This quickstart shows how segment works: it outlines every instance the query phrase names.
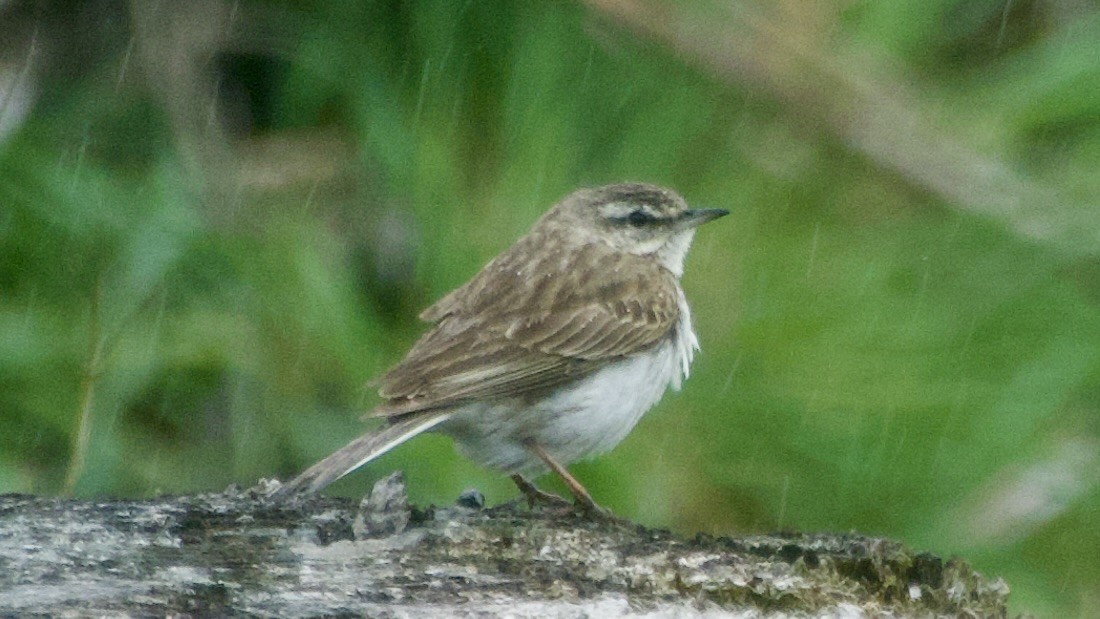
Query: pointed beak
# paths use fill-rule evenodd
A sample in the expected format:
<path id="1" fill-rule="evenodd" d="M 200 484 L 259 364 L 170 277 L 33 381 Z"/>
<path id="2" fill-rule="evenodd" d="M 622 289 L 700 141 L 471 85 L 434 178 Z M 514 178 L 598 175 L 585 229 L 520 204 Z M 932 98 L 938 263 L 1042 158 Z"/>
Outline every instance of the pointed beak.
<path id="1" fill-rule="evenodd" d="M 684 230 L 694 228 L 708 222 L 719 218 L 728 215 L 729 211 L 725 209 L 692 209 L 684 212 L 678 217 L 674 227 L 678 230 Z"/>

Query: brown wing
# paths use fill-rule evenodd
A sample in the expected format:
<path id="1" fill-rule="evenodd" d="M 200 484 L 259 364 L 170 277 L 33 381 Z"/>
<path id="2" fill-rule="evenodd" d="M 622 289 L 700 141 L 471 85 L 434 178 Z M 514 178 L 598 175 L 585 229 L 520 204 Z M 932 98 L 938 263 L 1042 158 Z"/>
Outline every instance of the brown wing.
<path id="1" fill-rule="evenodd" d="M 548 388 L 591 372 L 616 359 L 647 349 L 669 335 L 678 318 L 678 290 L 673 275 L 650 260 L 614 252 L 595 244 L 571 251 L 539 239 L 539 251 L 532 251 L 533 241 L 527 236 L 488 265 L 467 284 L 446 296 L 421 315 L 437 324 L 417 342 L 404 359 L 381 379 L 380 395 L 390 400 L 373 411 L 370 416 L 389 416 L 454 405 L 470 400 L 524 395 Z"/>

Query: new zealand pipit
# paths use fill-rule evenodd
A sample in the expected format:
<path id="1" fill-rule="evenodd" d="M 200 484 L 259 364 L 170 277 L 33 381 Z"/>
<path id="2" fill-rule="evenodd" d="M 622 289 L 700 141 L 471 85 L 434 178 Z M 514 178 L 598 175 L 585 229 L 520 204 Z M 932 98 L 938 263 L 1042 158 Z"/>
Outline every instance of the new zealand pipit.
<path id="1" fill-rule="evenodd" d="M 679 279 L 696 227 L 728 213 L 720 209 L 691 209 L 677 193 L 654 185 L 630 183 L 578 190 L 556 204 L 534 224 L 530 232 L 486 265 L 474 278 L 424 311 L 419 317 L 433 326 L 380 381 L 384 402 L 367 415 L 386 419 L 386 426 L 361 436 L 282 486 L 275 494 L 316 491 L 420 433 L 432 430 L 451 436 L 463 454 L 482 465 L 507 472 L 531 501 L 545 497 L 526 479 L 551 469 L 563 479 L 582 508 L 599 510 L 587 491 L 564 467 L 567 463 L 608 451 L 620 442 L 669 387 L 679 390 L 698 344 Z"/>

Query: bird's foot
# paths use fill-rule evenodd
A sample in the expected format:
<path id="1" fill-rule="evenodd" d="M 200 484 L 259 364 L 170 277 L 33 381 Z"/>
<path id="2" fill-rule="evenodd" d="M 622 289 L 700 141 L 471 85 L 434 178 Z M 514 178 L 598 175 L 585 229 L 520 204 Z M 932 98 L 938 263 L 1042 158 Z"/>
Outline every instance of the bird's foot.
<path id="1" fill-rule="evenodd" d="M 606 509 L 595 503 L 587 492 L 576 495 L 572 502 L 558 495 L 541 490 L 520 475 L 513 475 L 512 479 L 526 499 L 530 508 L 534 509 L 538 506 L 552 509 L 553 514 L 563 516 L 574 513 L 590 519 L 613 522 L 620 522 L 619 518 Z"/>
<path id="2" fill-rule="evenodd" d="M 537 506 L 551 507 L 560 509 L 565 508 L 572 509 L 573 503 L 555 494 L 543 491 L 538 488 L 532 483 L 528 481 L 520 475 L 516 474 L 511 477 L 514 482 L 527 501 L 529 506 L 533 509 Z"/>

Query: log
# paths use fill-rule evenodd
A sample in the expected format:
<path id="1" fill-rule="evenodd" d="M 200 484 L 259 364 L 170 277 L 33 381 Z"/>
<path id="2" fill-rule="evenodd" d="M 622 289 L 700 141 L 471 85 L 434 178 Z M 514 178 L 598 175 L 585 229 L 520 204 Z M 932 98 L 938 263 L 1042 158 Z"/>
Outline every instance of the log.
<path id="1" fill-rule="evenodd" d="M 961 560 L 916 553 L 897 542 L 854 534 L 782 533 L 731 538 L 698 535 L 691 539 L 625 522 L 511 503 L 484 509 L 478 493 L 466 493 L 454 506 L 421 508 L 408 504 L 402 477 L 397 473 L 379 482 L 367 500 L 311 497 L 276 503 L 265 497 L 279 482 L 263 481 L 253 489 L 139 500 L 76 500 L 11 494 L 0 496 L 0 616 L 223 616 L 292 617 L 345 616 L 390 617 L 615 617 L 952 616 L 1005 617 L 1008 588 L 1000 579 L 984 579 Z"/>

